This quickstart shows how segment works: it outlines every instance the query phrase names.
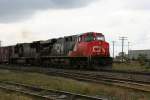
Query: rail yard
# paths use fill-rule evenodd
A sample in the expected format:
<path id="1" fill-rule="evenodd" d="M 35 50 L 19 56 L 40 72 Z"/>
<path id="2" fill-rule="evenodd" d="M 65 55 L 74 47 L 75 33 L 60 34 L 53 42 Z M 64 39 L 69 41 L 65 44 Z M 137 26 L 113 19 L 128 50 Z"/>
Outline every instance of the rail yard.
<path id="1" fill-rule="evenodd" d="M 119 63 L 125 63 L 129 64 L 133 62 L 133 61 L 124 62 L 122 58 L 122 62 L 115 61 L 115 59 L 112 59 L 110 55 L 109 44 L 105 39 L 104 35 L 102 33 L 94 32 L 88 32 L 78 35 L 68 36 L 46 40 L 40 41 L 36 41 L 29 43 L 22 43 L 11 46 L 0 47 L 0 64 L 1 62 L 0 68 L 2 71 L 6 72 L 5 76 L 10 73 L 17 75 L 15 79 L 12 77 L 9 79 L 1 77 L 0 84 L 0 88 L 6 91 L 12 91 L 20 93 L 26 95 L 38 98 L 39 99 L 62 100 L 110 100 L 123 99 L 123 100 L 136 98 L 134 99 L 142 98 L 141 96 L 137 97 L 137 94 L 132 96 L 130 92 L 128 94 L 124 93 L 124 91 L 138 91 L 138 93 L 142 93 L 146 99 L 149 98 L 150 88 L 150 73 L 145 71 L 125 70 L 117 70 L 113 68 L 114 64 L 122 65 Z M 25 83 L 28 81 L 28 78 L 24 78 L 27 80 L 22 81 L 22 80 L 18 82 L 17 79 L 18 75 L 21 75 L 23 77 L 29 74 L 27 73 L 37 73 L 49 76 L 55 77 L 66 78 L 71 80 L 75 80 L 79 82 L 83 82 L 87 84 L 94 84 L 101 85 L 108 89 L 112 87 L 114 88 L 118 87 L 120 92 L 123 91 L 123 94 L 121 94 L 116 91 L 115 90 L 116 94 L 110 93 L 113 89 L 108 92 L 99 94 L 99 92 L 93 93 L 93 95 L 87 93 L 92 91 L 92 88 L 86 88 L 78 93 L 74 91 L 69 91 L 74 89 L 70 87 L 66 87 L 71 89 L 57 89 L 58 87 L 65 88 L 61 85 L 63 80 L 58 84 L 60 85 L 54 87 L 49 89 L 43 88 L 32 81 L 35 84 L 30 83 L 30 85 Z M 43 82 L 50 81 L 54 79 L 50 79 L 48 80 L 44 80 Z M 31 77 L 33 81 L 35 77 Z M 70 84 L 68 82 L 64 84 Z M 123 97 L 120 97 L 124 95 L 127 94 Z M 102 90 L 105 89 L 101 87 Z M 24 73 L 23 76 L 21 73 Z M 46 84 L 42 84 L 45 86 Z M 80 90 L 75 90 L 78 91 Z M 101 90 L 96 90 L 99 91 Z"/>
<path id="2" fill-rule="evenodd" d="M 60 69 L 44 68 L 36 67 L 26 66 L 7 65 L 6 65 L 2 65 L 4 66 L 0 66 L 1 69 L 24 72 L 41 73 L 51 76 L 63 77 L 80 81 L 93 83 L 100 84 L 104 84 L 112 86 L 115 86 L 131 90 L 136 91 L 147 93 L 149 94 L 150 90 L 150 82 L 149 73 L 147 72 L 136 72 L 128 71 L 110 70 L 93 71 L 77 70 L 72 70 Z M 101 99 L 109 99 L 105 97 L 106 98 L 98 98 Z M 30 69 L 28 68 L 30 67 Z"/>
<path id="3" fill-rule="evenodd" d="M 46 68 L 36 68 L 34 67 L 29 69 L 28 67 L 10 67 L 0 67 L 0 68 L 14 70 L 32 72 L 37 72 L 44 73 L 49 75 L 60 76 L 76 79 L 77 80 L 86 81 L 98 83 L 102 83 L 114 85 L 120 86 L 128 88 L 135 89 L 143 91 L 150 92 L 150 76 L 149 78 L 150 73 L 138 72 L 125 71 L 109 70 L 102 70 L 98 72 L 90 71 L 69 70 L 65 70 Z"/>
<path id="4" fill-rule="evenodd" d="M 150 0 L 0 0 L 0 100 L 150 100 L 150 27 L 149 29 L 150 23 Z"/>

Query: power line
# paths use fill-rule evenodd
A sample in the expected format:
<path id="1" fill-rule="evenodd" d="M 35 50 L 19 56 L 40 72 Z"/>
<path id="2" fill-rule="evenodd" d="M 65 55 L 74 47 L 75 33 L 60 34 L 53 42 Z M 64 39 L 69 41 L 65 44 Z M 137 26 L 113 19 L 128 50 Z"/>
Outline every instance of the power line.
<path id="1" fill-rule="evenodd" d="M 122 62 L 123 62 L 124 54 L 124 41 L 127 40 L 127 37 L 121 37 L 119 38 L 122 42 L 122 50 L 121 54 L 122 58 Z"/>

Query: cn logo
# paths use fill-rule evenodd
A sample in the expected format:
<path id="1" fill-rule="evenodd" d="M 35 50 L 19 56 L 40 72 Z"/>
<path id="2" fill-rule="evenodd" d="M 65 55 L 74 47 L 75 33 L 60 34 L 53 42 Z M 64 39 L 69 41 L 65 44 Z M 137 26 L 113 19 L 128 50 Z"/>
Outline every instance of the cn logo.
<path id="1" fill-rule="evenodd" d="M 56 52 L 59 53 L 63 53 L 63 45 L 61 44 L 56 44 L 55 47 Z"/>

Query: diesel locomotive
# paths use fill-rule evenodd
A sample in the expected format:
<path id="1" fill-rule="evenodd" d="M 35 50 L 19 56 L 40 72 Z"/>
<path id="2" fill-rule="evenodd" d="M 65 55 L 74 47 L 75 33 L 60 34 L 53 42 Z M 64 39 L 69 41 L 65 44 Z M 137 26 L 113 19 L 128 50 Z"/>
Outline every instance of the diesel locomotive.
<path id="1" fill-rule="evenodd" d="M 87 69 L 91 69 L 102 68 L 111 67 L 112 63 L 112 58 L 110 57 L 109 48 L 109 43 L 105 41 L 105 37 L 102 33 L 92 32 L 86 32 L 88 33 L 83 33 L 79 35 L 65 36 L 65 37 L 49 39 L 50 40 L 39 41 L 35 41 L 31 43 L 22 43 L 11 46 L 4 47 L 0 47 L 0 63 L 20 64 L 39 65 L 51 67 L 68 68 L 78 69 L 82 68 Z"/>

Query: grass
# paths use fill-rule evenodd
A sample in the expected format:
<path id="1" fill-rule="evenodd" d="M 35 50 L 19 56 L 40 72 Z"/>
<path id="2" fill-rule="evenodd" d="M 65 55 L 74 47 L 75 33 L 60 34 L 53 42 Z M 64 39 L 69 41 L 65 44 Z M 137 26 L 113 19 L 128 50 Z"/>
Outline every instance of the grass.
<path id="1" fill-rule="evenodd" d="M 2 90 L 0 90 L 0 100 L 38 100 L 36 99 L 31 97 L 18 93 L 14 93 Z"/>
<path id="2" fill-rule="evenodd" d="M 133 62 L 133 61 L 130 63 L 114 63 L 113 65 L 113 69 L 120 70 L 124 70 L 137 71 L 146 71 L 150 72 L 150 65 L 141 65 L 137 62 Z"/>
<path id="3" fill-rule="evenodd" d="M 4 70 L 0 70 L 0 80 L 7 81 L 11 81 L 18 82 L 26 84 L 34 85 L 48 89 L 54 89 L 68 91 L 76 93 L 86 94 L 87 95 L 108 97 L 114 100 L 149 100 L 150 98 L 150 94 L 148 93 L 141 92 L 123 88 L 114 86 L 101 84 L 97 84 L 82 82 L 70 79 L 63 78 L 59 77 L 55 77 L 42 74 L 36 73 L 27 73 L 15 71 Z"/>

